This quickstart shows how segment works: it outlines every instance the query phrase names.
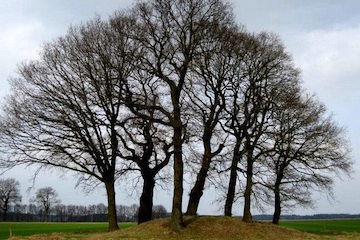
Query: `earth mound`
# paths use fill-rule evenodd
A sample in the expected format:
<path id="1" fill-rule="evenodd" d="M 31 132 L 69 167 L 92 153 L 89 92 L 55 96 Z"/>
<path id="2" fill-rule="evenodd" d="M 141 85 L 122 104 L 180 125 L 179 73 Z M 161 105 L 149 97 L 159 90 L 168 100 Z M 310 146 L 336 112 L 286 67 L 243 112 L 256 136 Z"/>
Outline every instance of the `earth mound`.
<path id="1" fill-rule="evenodd" d="M 177 233 L 170 230 L 170 219 L 163 219 L 150 221 L 127 229 L 95 236 L 94 234 L 90 239 L 94 240 L 103 239 L 157 239 L 161 240 L 174 239 L 211 239 L 215 240 L 236 239 L 256 240 L 263 239 L 273 240 L 290 239 L 321 239 L 319 236 L 290 229 L 264 222 L 244 223 L 239 218 L 225 217 L 185 217 L 184 220 L 185 227 L 181 232 Z"/>

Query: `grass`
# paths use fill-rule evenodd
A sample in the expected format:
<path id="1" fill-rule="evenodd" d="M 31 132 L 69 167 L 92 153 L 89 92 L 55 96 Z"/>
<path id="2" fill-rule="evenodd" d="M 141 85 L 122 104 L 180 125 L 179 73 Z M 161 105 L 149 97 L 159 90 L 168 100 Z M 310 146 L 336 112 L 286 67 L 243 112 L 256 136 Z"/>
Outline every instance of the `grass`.
<path id="1" fill-rule="evenodd" d="M 11 229 L 13 236 L 28 236 L 36 234 L 48 234 L 56 232 L 57 233 L 61 233 L 88 234 L 93 233 L 106 232 L 108 227 L 108 223 L 39 223 L 31 222 L 25 223 L 21 222 L 17 223 L 13 222 L 0 222 L 0 240 L 9 238 L 9 229 Z M 123 229 L 134 225 L 134 223 L 120 223 L 120 228 Z"/>
<path id="2" fill-rule="evenodd" d="M 324 235 L 334 235 L 346 233 L 352 233 L 356 232 L 360 233 L 360 219 L 341 219 L 337 220 L 316 220 L 294 221 L 285 221 L 281 222 L 281 226 L 283 226 L 311 233 L 319 234 Z"/>
<path id="3" fill-rule="evenodd" d="M 14 237 L 13 240 L 23 239 L 34 240 L 53 240 L 86 239 L 96 240 L 111 239 L 149 239 L 166 240 L 170 239 L 177 240 L 181 239 L 186 240 L 194 239 L 198 240 L 205 239 L 219 240 L 232 239 L 239 239 L 256 240 L 265 239 L 270 240 L 293 239 L 360 239 L 360 220 L 320 220 L 298 221 L 283 221 L 280 226 L 276 226 L 268 222 L 257 222 L 248 224 L 244 223 L 238 218 L 224 217 L 185 217 L 185 223 L 186 227 L 179 233 L 172 232 L 169 227 L 170 223 L 170 219 L 161 219 L 152 221 L 139 225 L 132 223 L 119 223 L 122 230 L 108 233 L 106 223 L 0 223 L 0 239 L 7 239 L 10 226 L 15 236 L 26 236 L 24 237 Z"/>
<path id="4" fill-rule="evenodd" d="M 145 239 L 168 240 L 205 240 L 209 239 L 216 240 L 225 240 L 229 239 L 238 240 L 258 240 L 262 239 L 273 240 L 284 240 L 290 239 L 294 240 L 313 239 L 321 239 L 319 236 L 283 227 L 276 226 L 269 223 L 243 223 L 239 218 L 223 217 L 185 217 L 185 227 L 180 233 L 176 233 L 170 230 L 170 219 L 162 219 L 156 220 L 139 225 L 120 231 L 90 236 L 89 240 L 120 239 Z"/>

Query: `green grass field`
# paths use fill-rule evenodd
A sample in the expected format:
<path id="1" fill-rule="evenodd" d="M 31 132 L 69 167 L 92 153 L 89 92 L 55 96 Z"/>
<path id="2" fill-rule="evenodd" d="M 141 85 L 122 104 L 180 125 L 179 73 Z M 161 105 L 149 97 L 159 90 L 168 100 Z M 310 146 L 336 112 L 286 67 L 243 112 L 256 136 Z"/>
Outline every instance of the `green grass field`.
<path id="1" fill-rule="evenodd" d="M 13 236 L 28 236 L 36 234 L 45 233 L 61 232 L 62 233 L 86 233 L 107 232 L 108 223 L 35 223 L 31 222 L 27 223 L 22 223 L 0 222 L 0 240 L 9 238 L 9 229 L 11 229 Z M 119 225 L 121 229 L 123 229 L 134 225 L 136 223 L 120 223 Z"/>
<path id="2" fill-rule="evenodd" d="M 0 222 L 0 240 L 9 238 L 9 229 L 11 229 L 13 236 L 28 236 L 36 234 L 62 233 L 79 234 L 87 235 L 89 234 L 105 232 L 107 231 L 107 223 L 11 223 L 5 222 L 7 223 Z M 281 226 L 295 229 L 311 233 L 325 235 L 335 235 L 345 233 L 360 232 L 360 219 L 350 219 L 346 220 L 317 220 L 295 221 L 282 221 Z M 136 224 L 134 223 L 119 223 L 120 229 L 124 229 Z"/>
<path id="3" fill-rule="evenodd" d="M 343 219 L 339 220 L 316 220 L 294 221 L 282 221 L 280 225 L 283 226 L 303 231 L 311 233 L 320 234 L 330 235 L 337 234 L 353 232 L 360 232 L 360 219 Z"/>

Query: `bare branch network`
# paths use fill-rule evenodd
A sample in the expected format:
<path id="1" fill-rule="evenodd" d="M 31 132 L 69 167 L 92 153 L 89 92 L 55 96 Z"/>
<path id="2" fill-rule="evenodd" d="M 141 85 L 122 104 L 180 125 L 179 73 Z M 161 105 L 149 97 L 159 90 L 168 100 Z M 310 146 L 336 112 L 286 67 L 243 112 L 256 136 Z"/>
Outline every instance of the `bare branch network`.
<path id="1" fill-rule="evenodd" d="M 192 185 L 186 214 L 196 215 L 204 189 L 211 184 L 224 192 L 224 214 L 231 216 L 234 200 L 244 199 L 243 221 L 252 222 L 251 206 L 267 204 L 274 205 L 275 210 L 273 222 L 278 223 L 282 207 L 311 204 L 311 189 L 318 189 L 331 192 L 334 174 L 349 173 L 351 166 L 343 131 L 332 119 L 323 106 L 314 96 L 304 91 L 300 80 L 299 73 L 278 37 L 270 33 L 251 33 L 235 22 L 230 5 L 224 1 L 212 0 L 150 0 L 140 2 L 127 11 L 116 12 L 108 21 L 96 18 L 76 27 L 70 28 L 67 34 L 45 45 L 42 50 L 40 60 L 24 63 L 18 68 L 19 74 L 11 80 L 12 90 L 5 105 L 0 124 L 1 167 L 10 168 L 19 165 L 32 165 L 52 167 L 77 172 L 82 180 L 103 183 L 107 189 L 109 230 L 118 229 L 115 202 L 115 181 L 124 174 L 140 174 L 143 184 L 138 218 L 139 223 L 151 220 L 154 185 L 167 177 L 173 177 L 172 229 L 179 230 L 183 227 L 182 208 L 184 175 L 190 176 Z M 171 166 L 170 176 L 166 170 Z"/>

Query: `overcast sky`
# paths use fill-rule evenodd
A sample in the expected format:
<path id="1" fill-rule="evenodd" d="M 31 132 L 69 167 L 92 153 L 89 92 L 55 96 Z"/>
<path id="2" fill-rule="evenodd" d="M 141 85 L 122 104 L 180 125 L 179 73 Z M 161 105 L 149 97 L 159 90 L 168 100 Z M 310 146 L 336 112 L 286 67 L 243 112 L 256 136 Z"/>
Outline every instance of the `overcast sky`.
<path id="1" fill-rule="evenodd" d="M 320 100 L 325 103 L 329 111 L 340 125 L 346 128 L 352 150 L 351 156 L 355 164 L 354 172 L 351 178 L 345 177 L 341 180 L 336 180 L 334 192 L 336 201 L 329 203 L 326 197 L 316 194 L 317 204 L 315 209 L 296 209 L 294 213 L 301 214 L 326 213 L 360 213 L 360 162 L 356 162 L 360 153 L 357 147 L 360 146 L 360 34 L 360 1 L 352 0 L 342 1 L 324 0 L 320 1 L 306 0 L 242 0 L 233 2 L 234 13 L 237 21 L 253 32 L 268 31 L 278 34 L 293 57 L 295 63 L 302 71 L 302 77 L 305 87 L 311 92 L 316 93 Z M 124 0 L 54 0 L 50 1 L 44 0 L 0 0 L 0 98 L 4 98 L 9 92 L 8 78 L 16 75 L 16 66 L 23 61 L 36 58 L 42 44 L 66 33 L 69 26 L 87 21 L 96 15 L 106 18 L 116 10 L 131 6 L 136 1 Z M 95 204 L 101 202 L 106 203 L 105 192 L 100 187 L 87 195 L 79 188 L 74 189 L 76 181 L 72 174 L 61 175 L 58 171 L 40 173 L 35 183 L 35 189 L 40 187 L 51 186 L 57 190 L 64 204 Z M 24 204 L 28 203 L 29 198 L 34 194 L 34 190 L 26 191 L 32 185 L 30 181 L 34 169 L 16 168 L 6 173 L 3 177 L 13 177 L 20 181 Z M 221 213 L 217 204 L 213 202 L 215 198 L 214 192 L 208 191 L 200 204 L 200 214 L 217 214 Z M 117 204 L 128 205 L 132 203 L 137 203 L 137 194 L 131 196 L 131 188 L 122 191 L 124 184 L 117 187 Z M 171 208 L 171 191 L 164 191 L 159 188 L 155 193 L 155 204 L 164 204 L 169 211 Z M 241 205 L 237 205 L 234 213 L 241 213 Z"/>

